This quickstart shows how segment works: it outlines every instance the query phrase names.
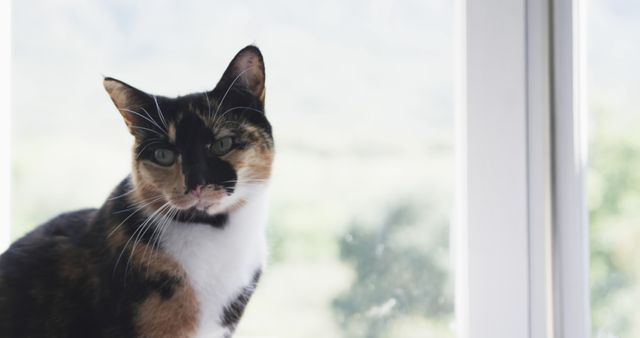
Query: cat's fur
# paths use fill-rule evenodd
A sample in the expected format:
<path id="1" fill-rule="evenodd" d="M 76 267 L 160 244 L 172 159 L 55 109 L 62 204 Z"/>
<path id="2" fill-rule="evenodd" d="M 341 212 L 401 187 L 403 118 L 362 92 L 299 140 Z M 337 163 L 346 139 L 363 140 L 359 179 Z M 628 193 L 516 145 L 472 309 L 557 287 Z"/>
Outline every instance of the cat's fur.
<path id="1" fill-rule="evenodd" d="M 0 258 L 0 337 L 122 337 L 171 338 L 204 337 L 219 338 L 231 336 L 259 279 L 266 256 L 266 190 L 273 158 L 273 140 L 270 125 L 264 113 L 265 76 L 262 55 L 255 46 L 247 46 L 236 55 L 213 91 L 172 98 L 149 95 L 113 78 L 105 78 L 104 85 L 135 138 L 131 175 L 122 181 L 99 209 L 87 209 L 60 215 L 15 242 Z M 223 152 L 232 143 L 231 150 Z"/>

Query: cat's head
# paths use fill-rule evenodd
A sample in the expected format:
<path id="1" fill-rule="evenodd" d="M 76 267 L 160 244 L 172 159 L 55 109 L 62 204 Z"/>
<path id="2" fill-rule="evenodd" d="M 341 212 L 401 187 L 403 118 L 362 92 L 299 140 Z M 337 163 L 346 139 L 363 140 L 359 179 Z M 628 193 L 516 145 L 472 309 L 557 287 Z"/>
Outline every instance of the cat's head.
<path id="1" fill-rule="evenodd" d="M 211 215 L 232 210 L 239 207 L 251 198 L 252 192 L 264 185 L 270 176 L 273 157 L 273 141 L 271 127 L 264 113 L 265 75 L 263 59 L 259 49 L 253 46 L 248 46 L 240 51 L 233 59 L 215 88 L 211 91 L 172 98 L 151 95 L 113 78 L 104 78 L 104 86 L 124 119 L 130 132 L 134 136 L 132 180 L 137 193 L 138 202 L 159 206 L 166 204 L 176 209 Z"/>

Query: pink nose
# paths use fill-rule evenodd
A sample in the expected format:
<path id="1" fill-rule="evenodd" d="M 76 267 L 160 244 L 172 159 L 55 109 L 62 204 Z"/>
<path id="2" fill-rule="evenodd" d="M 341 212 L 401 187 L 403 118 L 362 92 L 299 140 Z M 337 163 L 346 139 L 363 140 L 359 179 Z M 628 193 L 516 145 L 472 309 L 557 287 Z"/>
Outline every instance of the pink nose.
<path id="1" fill-rule="evenodd" d="M 203 192 L 203 187 L 202 185 L 198 185 L 193 191 L 192 189 L 192 194 L 197 197 L 200 198 L 202 196 Z"/>

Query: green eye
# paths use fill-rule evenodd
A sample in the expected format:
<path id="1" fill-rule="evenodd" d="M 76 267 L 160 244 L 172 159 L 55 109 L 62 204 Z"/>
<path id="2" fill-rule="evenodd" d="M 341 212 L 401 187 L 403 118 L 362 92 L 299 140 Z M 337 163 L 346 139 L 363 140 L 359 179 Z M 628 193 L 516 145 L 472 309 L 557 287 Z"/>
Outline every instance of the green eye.
<path id="1" fill-rule="evenodd" d="M 224 155 L 225 154 L 229 152 L 233 147 L 234 143 L 232 137 L 224 137 L 217 140 L 213 143 L 208 146 L 209 150 L 214 154 L 218 156 Z"/>
<path id="2" fill-rule="evenodd" d="M 154 151 L 154 160 L 159 164 L 165 166 L 169 166 L 173 164 L 175 162 L 176 156 L 175 152 L 171 150 L 164 148 L 159 148 Z"/>

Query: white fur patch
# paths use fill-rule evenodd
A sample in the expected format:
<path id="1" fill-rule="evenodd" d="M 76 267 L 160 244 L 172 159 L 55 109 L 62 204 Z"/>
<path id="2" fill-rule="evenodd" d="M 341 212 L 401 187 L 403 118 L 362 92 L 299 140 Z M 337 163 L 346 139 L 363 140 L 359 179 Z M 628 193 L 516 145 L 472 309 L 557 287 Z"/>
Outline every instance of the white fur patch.
<path id="1" fill-rule="evenodd" d="M 222 338 L 229 330 L 221 325 L 224 307 L 231 303 L 243 288 L 250 284 L 256 271 L 262 268 L 266 260 L 267 251 L 266 240 L 267 205 L 266 186 L 254 191 L 244 206 L 231 213 L 224 228 L 215 228 L 211 225 L 175 222 L 168 227 L 162 238 L 163 247 L 184 269 L 199 301 L 200 311 L 199 322 L 195 338 Z"/>

